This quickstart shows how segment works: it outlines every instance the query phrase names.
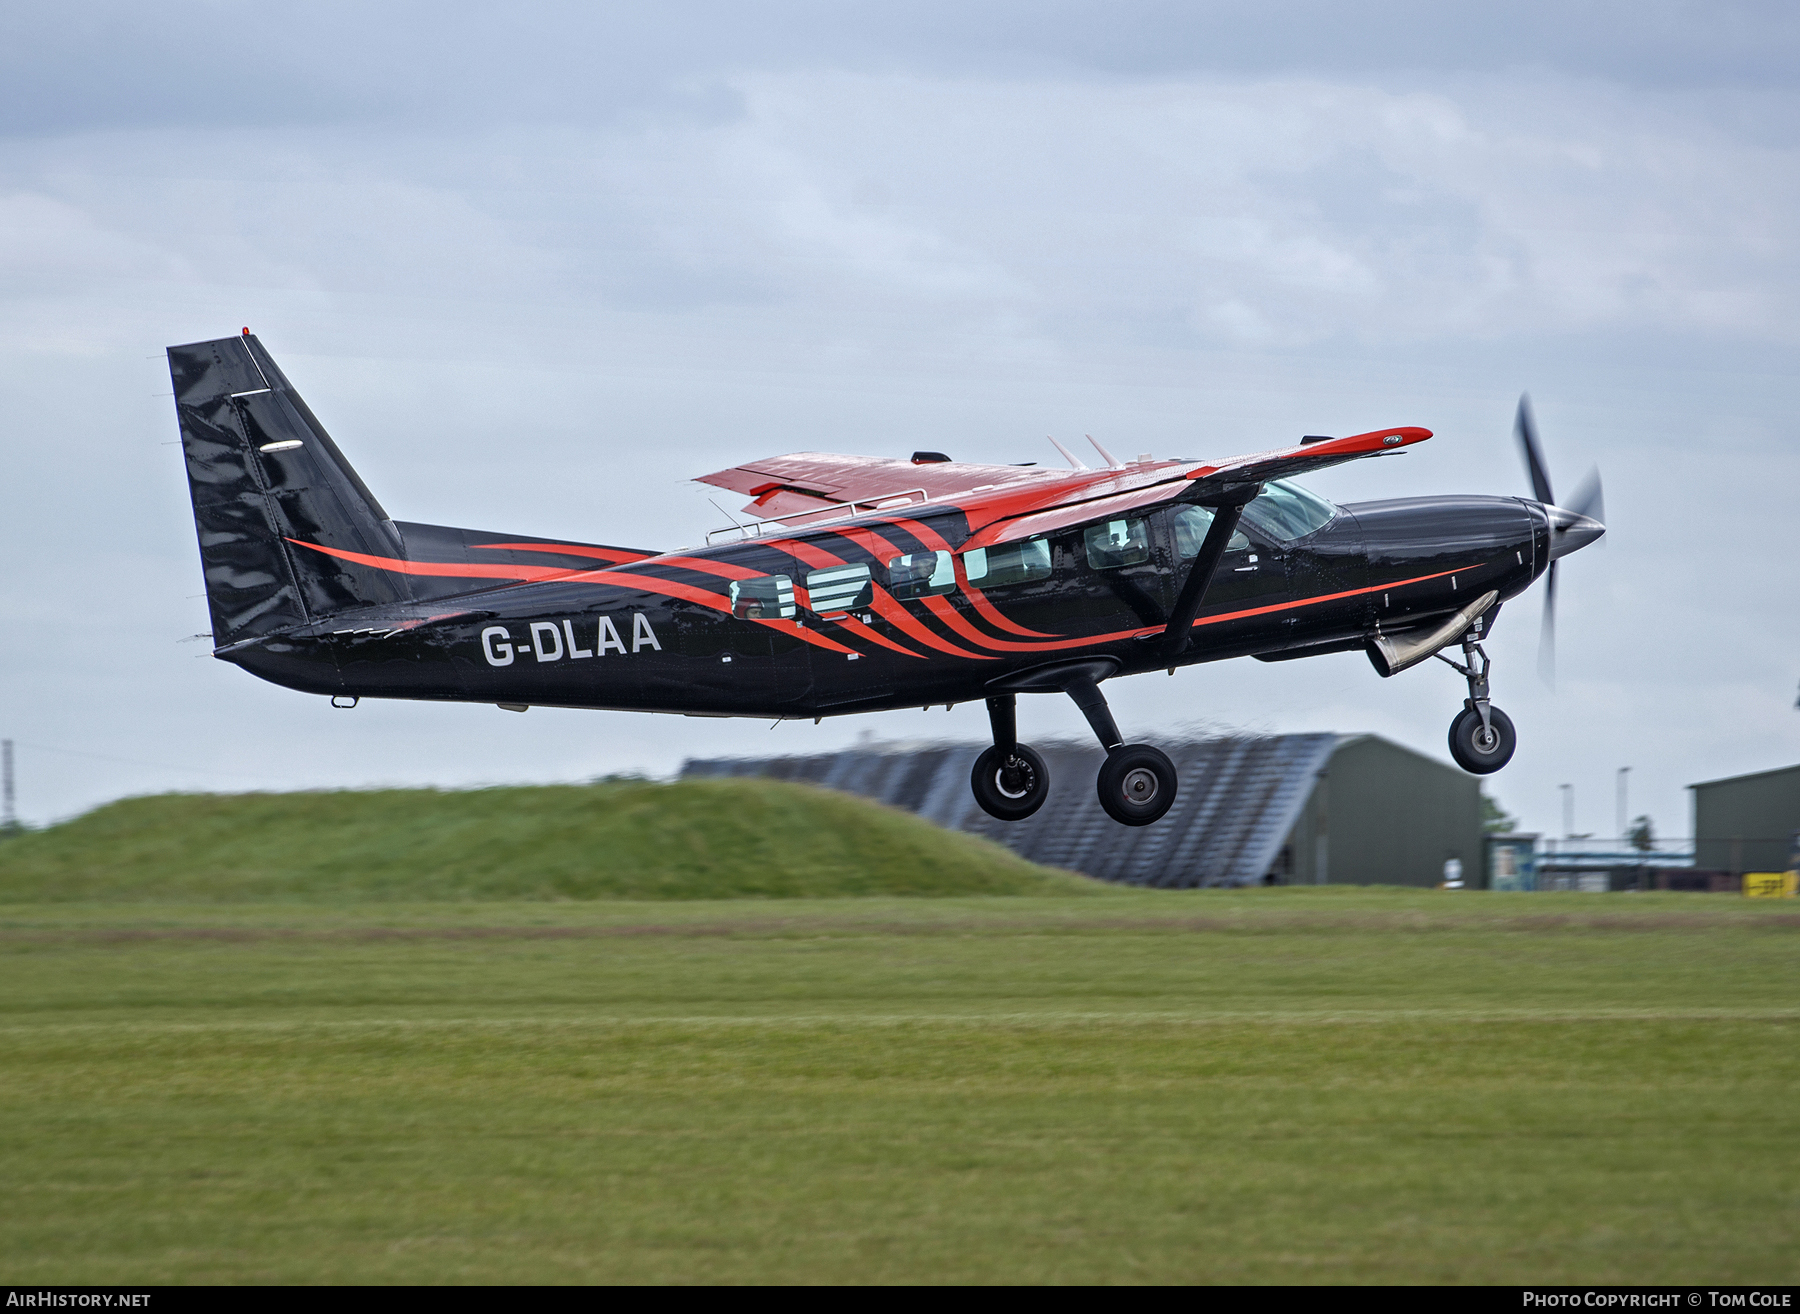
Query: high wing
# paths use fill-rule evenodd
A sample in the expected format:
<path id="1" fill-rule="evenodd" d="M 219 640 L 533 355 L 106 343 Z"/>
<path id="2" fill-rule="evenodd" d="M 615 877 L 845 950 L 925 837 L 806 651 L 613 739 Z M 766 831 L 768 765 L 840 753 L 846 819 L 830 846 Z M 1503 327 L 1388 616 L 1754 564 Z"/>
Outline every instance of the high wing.
<path id="1" fill-rule="evenodd" d="M 1174 460 L 1130 463 L 1118 469 L 1081 470 L 949 462 L 924 463 L 810 452 L 774 457 L 702 476 L 698 481 L 740 492 L 752 498 L 745 511 L 798 528 L 830 512 L 833 518 L 917 512 L 925 505 L 953 506 L 967 514 L 971 527 L 970 547 L 993 546 L 1104 517 L 1173 502 L 1204 502 L 1242 487 L 1399 450 L 1433 436 L 1428 429 L 1399 426 L 1215 461 Z"/>

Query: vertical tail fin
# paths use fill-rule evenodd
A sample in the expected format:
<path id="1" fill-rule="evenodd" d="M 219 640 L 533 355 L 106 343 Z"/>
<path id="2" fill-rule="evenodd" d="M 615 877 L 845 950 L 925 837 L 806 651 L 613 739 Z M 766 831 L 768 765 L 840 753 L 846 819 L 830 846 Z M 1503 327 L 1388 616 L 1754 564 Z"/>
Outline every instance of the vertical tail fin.
<path id="1" fill-rule="evenodd" d="M 404 584 L 385 571 L 362 569 L 344 559 L 296 546 L 296 542 L 372 556 L 404 557 L 402 539 L 385 512 L 256 338 L 246 331 L 242 336 L 172 347 L 168 351 L 216 647 L 280 631 L 346 610 L 405 600 Z"/>

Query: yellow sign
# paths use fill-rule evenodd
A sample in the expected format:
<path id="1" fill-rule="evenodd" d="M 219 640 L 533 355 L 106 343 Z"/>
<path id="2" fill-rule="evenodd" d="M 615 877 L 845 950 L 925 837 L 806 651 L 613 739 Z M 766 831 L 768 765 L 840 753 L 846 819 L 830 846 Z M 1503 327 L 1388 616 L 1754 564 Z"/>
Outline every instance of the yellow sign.
<path id="1" fill-rule="evenodd" d="M 1800 890 L 1800 871 L 1745 873 L 1743 877 L 1743 893 L 1745 897 L 1762 898 L 1795 898 Z"/>

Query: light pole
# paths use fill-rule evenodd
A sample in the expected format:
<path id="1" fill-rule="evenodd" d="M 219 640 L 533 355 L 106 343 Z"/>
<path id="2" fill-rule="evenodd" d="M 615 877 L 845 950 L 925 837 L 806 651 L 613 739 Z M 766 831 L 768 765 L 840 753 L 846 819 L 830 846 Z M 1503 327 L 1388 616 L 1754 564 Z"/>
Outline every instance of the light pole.
<path id="1" fill-rule="evenodd" d="M 1621 849 L 1624 849 L 1628 814 L 1628 773 L 1632 769 L 1628 766 L 1619 768 L 1617 774 L 1616 804 L 1617 816 L 1617 832 Z"/>
<path id="2" fill-rule="evenodd" d="M 1573 785 L 1569 783 L 1563 783 L 1559 787 L 1563 794 L 1564 839 L 1573 839 Z"/>

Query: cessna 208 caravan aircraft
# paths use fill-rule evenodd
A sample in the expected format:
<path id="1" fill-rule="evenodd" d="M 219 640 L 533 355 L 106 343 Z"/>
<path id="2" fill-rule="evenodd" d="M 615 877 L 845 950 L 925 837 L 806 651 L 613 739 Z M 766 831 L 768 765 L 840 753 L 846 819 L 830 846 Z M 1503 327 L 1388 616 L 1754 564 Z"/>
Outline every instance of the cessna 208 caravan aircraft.
<path id="1" fill-rule="evenodd" d="M 1044 759 L 1016 737 L 1017 694 L 1062 692 L 1074 699 L 1108 754 L 1097 779 L 1100 802 L 1122 824 L 1149 825 L 1168 811 L 1178 785 L 1172 762 L 1154 746 L 1125 744 L 1100 687 L 1111 678 L 1243 656 L 1272 662 L 1361 649 L 1385 678 L 1459 645 L 1469 693 L 1448 732 L 1452 757 L 1473 773 L 1497 771 L 1514 753 L 1514 725 L 1491 701 L 1482 642 L 1503 604 L 1548 571 L 1548 608 L 1557 560 L 1603 534 L 1597 485 L 1571 509 L 1555 504 L 1525 404 L 1519 428 L 1536 497 L 1446 496 L 1336 505 L 1289 480 L 1314 469 L 1401 450 L 1432 437 L 1423 427 L 1388 428 L 1220 460 L 1116 459 L 1095 443 L 1105 468 L 1050 468 L 958 462 L 931 451 L 902 460 L 803 452 L 756 461 L 700 477 L 749 498 L 754 519 L 708 535 L 704 546 L 662 551 L 398 521 L 390 517 L 249 330 L 242 335 L 168 348 L 217 656 L 268 681 L 343 703 L 373 697 L 776 718 L 805 718 L 985 700 L 995 741 L 972 765 L 972 792 L 991 815 L 1021 820 L 1043 805 L 1050 785 Z"/>

